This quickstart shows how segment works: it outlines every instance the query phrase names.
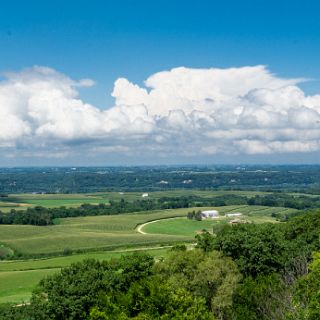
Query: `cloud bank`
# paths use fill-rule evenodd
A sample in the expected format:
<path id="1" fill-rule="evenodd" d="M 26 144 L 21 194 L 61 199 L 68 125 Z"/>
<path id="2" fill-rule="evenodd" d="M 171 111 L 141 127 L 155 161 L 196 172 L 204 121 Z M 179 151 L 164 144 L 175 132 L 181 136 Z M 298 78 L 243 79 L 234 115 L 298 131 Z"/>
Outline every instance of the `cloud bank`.
<path id="1" fill-rule="evenodd" d="M 120 78 L 115 81 L 112 95 L 115 100 L 115 106 L 102 110 L 85 102 L 79 97 L 78 88 L 94 86 L 94 81 L 87 79 L 76 81 L 50 68 L 36 66 L 19 72 L 6 73 L 0 84 L 0 149 L 8 154 L 31 156 L 63 157 L 84 148 L 93 154 L 105 154 L 116 153 L 129 155 L 141 155 L 152 152 L 161 156 L 173 156 L 178 154 L 183 156 L 225 154 L 266 154 L 316 152 L 320 150 L 320 95 L 307 96 L 297 85 L 306 79 L 284 79 L 273 74 L 264 66 L 257 66 L 222 69 L 217 68 L 205 69 L 176 68 L 151 75 L 145 82 L 145 86 L 141 87 L 124 78 Z"/>

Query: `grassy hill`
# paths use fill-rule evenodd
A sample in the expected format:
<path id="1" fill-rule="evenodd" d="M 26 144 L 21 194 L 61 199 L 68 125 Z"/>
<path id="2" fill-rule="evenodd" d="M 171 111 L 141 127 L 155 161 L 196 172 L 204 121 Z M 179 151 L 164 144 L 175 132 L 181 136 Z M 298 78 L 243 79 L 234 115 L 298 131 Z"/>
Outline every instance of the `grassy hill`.
<path id="1" fill-rule="evenodd" d="M 83 217 L 60 219 L 59 224 L 52 226 L 6 225 L 0 225 L 0 244 L 5 248 L 22 253 L 27 256 L 41 256 L 60 255 L 60 256 L 37 260 L 7 261 L 0 261 L 0 303 L 9 301 L 20 302 L 28 300 L 32 290 L 40 279 L 47 275 L 51 274 L 63 267 L 86 258 L 96 258 L 102 260 L 120 256 L 134 250 L 146 250 L 156 256 L 164 256 L 166 251 L 162 246 L 170 244 L 193 241 L 195 234 L 203 229 L 211 230 L 214 224 L 227 222 L 226 218 L 222 217 L 216 220 L 209 220 L 199 221 L 189 220 L 185 217 L 189 211 L 210 208 L 184 208 L 108 216 Z M 251 206 L 228 206 L 215 208 L 223 215 L 224 213 L 241 212 L 248 221 L 257 223 L 268 222 L 276 222 L 271 213 L 283 212 L 292 213 L 294 209 Z M 142 234 L 137 231 L 136 227 L 151 221 L 157 221 L 146 225 L 141 229 L 148 234 Z M 70 252 L 83 251 L 83 253 L 66 256 L 61 256 L 66 250 Z M 177 217 L 177 219 L 166 220 L 173 217 Z"/>
<path id="2" fill-rule="evenodd" d="M 223 214 L 229 213 L 240 212 L 243 214 L 240 218 L 244 221 L 250 223 L 264 223 L 268 222 L 273 223 L 278 222 L 272 216 L 273 213 L 284 213 L 288 214 L 296 211 L 295 209 L 291 209 L 280 207 L 250 206 L 245 205 L 241 206 L 232 206 L 218 207 L 214 208 L 222 215 L 214 219 L 208 219 L 200 221 L 186 219 L 185 217 L 171 219 L 169 220 L 161 220 L 145 225 L 143 232 L 150 234 L 176 235 L 185 236 L 195 235 L 205 229 L 211 232 L 215 225 L 220 224 L 227 223 L 236 217 L 227 217 Z"/>

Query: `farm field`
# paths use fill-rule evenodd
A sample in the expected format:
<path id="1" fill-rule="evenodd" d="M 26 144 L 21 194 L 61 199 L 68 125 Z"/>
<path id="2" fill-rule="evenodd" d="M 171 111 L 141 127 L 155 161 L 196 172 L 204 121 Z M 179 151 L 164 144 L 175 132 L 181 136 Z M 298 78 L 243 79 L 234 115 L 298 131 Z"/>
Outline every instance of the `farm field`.
<path id="1" fill-rule="evenodd" d="M 237 217 L 227 217 L 223 214 L 229 213 L 240 212 L 243 214 L 239 219 L 252 223 L 265 223 L 267 222 L 274 223 L 278 221 L 272 217 L 272 213 L 286 213 L 288 214 L 296 211 L 295 209 L 291 209 L 280 207 L 249 206 L 248 206 L 244 205 L 245 206 L 233 206 L 219 207 L 215 208 L 220 214 L 219 218 L 202 220 L 203 221 L 190 220 L 185 217 L 180 217 L 172 219 L 160 220 L 147 224 L 140 230 L 148 234 L 178 235 L 182 236 L 195 235 L 205 229 L 211 232 L 214 226 L 218 224 L 227 223 L 231 220 Z"/>
<path id="2" fill-rule="evenodd" d="M 0 272 L 0 281 L 1 285 L 0 290 L 0 303 L 12 302 L 15 303 L 22 303 L 28 301 L 30 298 L 32 291 L 40 280 L 45 277 L 56 272 L 60 269 L 44 269 L 40 270 L 20 271 L 12 271 Z"/>
<path id="3" fill-rule="evenodd" d="M 114 248 L 140 246 L 171 243 L 179 241 L 185 241 L 192 240 L 191 236 L 167 235 L 143 235 L 135 230 L 136 226 L 149 221 L 171 217 L 180 216 L 186 216 L 188 211 L 199 208 L 186 208 L 182 209 L 175 209 L 154 211 L 150 211 L 142 213 L 137 213 L 106 216 L 81 217 L 60 219 L 60 224 L 52 226 L 8 225 L 0 225 L 0 244 L 10 248 L 15 251 L 27 255 L 61 254 L 65 250 L 110 250 Z"/>
<path id="4" fill-rule="evenodd" d="M 129 202 L 142 199 L 142 192 L 99 192 L 97 193 L 75 194 L 12 194 L 5 198 L 0 198 L 0 211 L 7 212 L 13 209 L 23 210 L 29 207 L 42 206 L 50 208 L 63 206 L 68 207 L 77 207 L 84 203 L 89 204 L 97 204 L 102 203 L 107 204 L 113 200 L 118 201 L 123 199 Z M 187 190 L 169 190 L 165 191 L 149 192 L 149 196 L 148 199 L 158 199 L 162 197 L 198 196 L 204 198 L 209 198 L 228 195 L 235 195 L 251 197 L 257 195 L 265 195 L 269 192 L 251 191 L 225 191 L 221 190 L 215 191 Z M 290 193 L 288 194 L 297 196 L 302 195 L 312 197 L 314 197 L 314 195 L 295 193 Z"/>
<path id="5" fill-rule="evenodd" d="M 185 217 L 189 211 L 211 209 L 209 208 L 187 208 L 162 210 L 107 216 L 96 216 L 69 218 L 60 219 L 58 225 L 50 226 L 12 225 L 0 225 L 0 244 L 4 248 L 8 248 L 25 256 L 42 256 L 56 254 L 61 254 L 66 251 L 110 250 L 121 247 L 150 246 L 157 244 L 167 244 L 182 241 L 192 241 L 194 237 L 194 232 L 180 231 L 188 225 L 198 231 L 197 222 L 182 219 L 178 221 L 163 221 L 146 226 L 145 235 L 137 232 L 136 227 L 149 221 L 173 217 Z M 242 206 L 226 206 L 217 208 L 221 214 L 227 212 L 231 213 L 241 211 L 248 221 L 260 223 L 263 222 L 275 221 L 270 214 L 281 212 L 289 213 L 295 211 L 294 209 L 253 206 L 244 205 Z M 216 222 L 207 220 L 200 222 L 201 229 L 208 228 L 208 224 Z M 169 227 L 170 224 L 179 224 L 172 231 Z M 157 228 L 161 228 L 160 232 Z"/>
<path id="6" fill-rule="evenodd" d="M 125 193 L 119 192 L 101 192 L 97 193 L 77 194 L 12 194 L 5 198 L 0 198 L 0 211 L 7 212 L 13 209 L 17 209 L 22 210 L 33 206 L 56 207 L 64 206 L 67 207 L 77 207 L 84 203 L 95 204 L 103 203 L 108 204 L 110 200 L 119 200 L 123 199 L 129 202 L 142 199 L 142 192 L 129 192 Z M 189 190 L 170 190 L 168 191 L 149 192 L 149 199 L 158 199 L 162 197 L 200 196 L 199 197 L 207 198 L 226 195 L 238 195 L 252 197 L 250 196 L 268 194 L 268 192 L 250 191 L 211 191 Z"/>
<path id="7" fill-rule="evenodd" d="M 59 219 L 59 224 L 52 226 L 11 225 L 0 225 L 0 244 L 2 248 L 12 250 L 28 256 L 43 256 L 55 254 L 59 256 L 43 259 L 4 261 L 0 262 L 0 303 L 9 302 L 20 303 L 29 299 L 32 291 L 40 279 L 57 271 L 61 268 L 86 258 L 94 258 L 102 260 L 118 257 L 136 250 L 146 251 L 156 257 L 165 256 L 167 250 L 164 246 L 176 243 L 193 242 L 195 234 L 203 229 L 211 230 L 214 224 L 227 222 L 226 218 L 222 217 L 216 220 L 193 221 L 186 218 L 188 211 L 196 210 L 214 209 L 210 208 L 191 208 L 162 210 L 107 216 L 96 216 Z M 271 213 L 284 212 L 289 213 L 295 211 L 294 209 L 241 205 L 243 206 L 228 206 L 215 208 L 222 214 L 236 212 L 242 212 L 245 218 L 254 223 L 271 222 L 276 222 Z M 67 256 L 60 256 L 66 249 L 75 253 Z M 142 225 L 143 234 L 137 231 L 138 225 Z M 89 252 L 76 254 L 77 250 Z M 147 222 L 153 222 L 144 226 Z"/>
<path id="8" fill-rule="evenodd" d="M 123 255 L 130 254 L 136 250 L 130 250 L 128 251 L 96 252 L 46 259 L 15 261 L 4 261 L 0 262 L 0 303 L 10 302 L 21 303 L 29 299 L 32 291 L 40 280 L 45 277 L 59 271 L 62 267 L 66 267 L 72 263 L 80 261 L 84 259 L 92 258 L 100 260 L 108 260 L 112 258 L 118 258 Z M 148 253 L 157 258 L 165 256 L 168 250 L 167 248 L 155 248 L 157 249 L 139 250 L 139 251 Z"/>
<path id="9" fill-rule="evenodd" d="M 85 194 L 13 194 L 6 198 L 0 198 L 0 210 L 4 212 L 10 211 L 12 209 L 17 209 L 21 210 L 25 209 L 29 207 L 40 206 L 49 207 L 58 207 L 62 206 L 69 207 L 77 207 L 84 203 L 97 204 L 101 203 L 108 204 L 109 202 L 109 198 L 105 197 L 105 194 L 100 194 L 93 195 Z"/>

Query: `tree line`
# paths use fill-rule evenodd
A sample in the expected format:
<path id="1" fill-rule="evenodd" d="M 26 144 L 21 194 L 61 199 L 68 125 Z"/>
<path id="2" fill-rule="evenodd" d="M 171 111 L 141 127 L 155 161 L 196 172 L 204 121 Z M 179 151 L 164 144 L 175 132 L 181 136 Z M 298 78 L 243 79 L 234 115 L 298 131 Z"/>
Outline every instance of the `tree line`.
<path id="1" fill-rule="evenodd" d="M 297 196 L 288 194 L 274 193 L 275 194 L 258 195 L 251 197 L 236 195 L 225 195 L 207 198 L 196 196 L 168 197 L 163 197 L 159 199 L 136 200 L 131 202 L 122 199 L 119 201 L 112 201 L 108 204 L 102 203 L 97 205 L 89 204 L 83 204 L 78 207 L 74 208 L 61 207 L 57 208 L 49 208 L 38 206 L 21 210 L 12 209 L 9 213 L 0 212 L 0 224 L 25 224 L 43 226 L 55 224 L 55 219 L 71 217 L 106 215 L 113 215 L 127 213 L 156 210 L 199 207 L 237 205 L 258 205 L 275 207 L 278 206 L 299 209 L 307 209 L 320 207 L 320 197 L 314 196 L 312 197 L 303 195 Z M 276 218 L 285 219 L 289 218 L 280 214 L 275 214 Z"/>
<path id="2" fill-rule="evenodd" d="M 319 194 L 320 167 L 316 165 L 312 166 L 241 166 L 226 166 L 221 166 L 152 167 L 134 167 L 126 168 L 122 167 L 78 168 L 58 167 L 34 168 L 0 168 L 0 193 L 29 193 L 34 192 L 43 193 L 83 193 L 103 191 L 154 191 L 178 189 L 227 190 L 262 190 L 266 191 L 273 190 L 301 191 Z"/>

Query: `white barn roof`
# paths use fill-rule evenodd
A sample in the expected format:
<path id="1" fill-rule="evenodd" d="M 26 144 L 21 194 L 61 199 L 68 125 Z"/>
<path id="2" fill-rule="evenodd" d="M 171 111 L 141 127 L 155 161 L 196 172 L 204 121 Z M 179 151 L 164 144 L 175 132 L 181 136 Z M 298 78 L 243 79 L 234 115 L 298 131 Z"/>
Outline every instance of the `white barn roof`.
<path id="1" fill-rule="evenodd" d="M 220 213 L 216 210 L 205 210 L 201 212 L 202 215 L 206 217 L 212 217 L 220 215 L 218 214 Z"/>

